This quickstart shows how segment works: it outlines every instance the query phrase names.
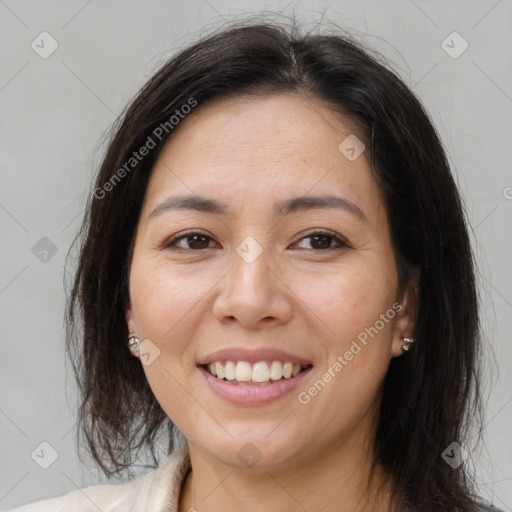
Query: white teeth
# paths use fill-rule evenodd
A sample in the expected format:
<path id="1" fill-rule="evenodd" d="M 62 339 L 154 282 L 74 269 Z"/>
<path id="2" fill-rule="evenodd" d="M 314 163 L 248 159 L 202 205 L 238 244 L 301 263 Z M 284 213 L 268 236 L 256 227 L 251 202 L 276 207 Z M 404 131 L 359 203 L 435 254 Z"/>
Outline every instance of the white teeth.
<path id="1" fill-rule="evenodd" d="M 223 379 L 225 376 L 224 367 L 221 362 L 216 362 L 215 365 L 216 371 L 216 375 L 219 379 Z"/>
<path id="2" fill-rule="evenodd" d="M 235 379 L 238 381 L 250 381 L 252 378 L 252 373 L 251 364 L 247 362 L 243 361 L 239 361 L 236 366 L 235 375 Z"/>
<path id="3" fill-rule="evenodd" d="M 283 375 L 283 370 L 282 365 L 280 361 L 274 361 L 271 363 L 270 372 L 270 378 L 273 380 L 279 380 Z"/>
<path id="4" fill-rule="evenodd" d="M 253 365 L 252 372 L 252 381 L 257 382 L 269 382 L 270 376 L 269 369 L 267 363 L 263 361 L 264 362 L 257 362 Z"/>
<path id="5" fill-rule="evenodd" d="M 225 378 L 228 380 L 235 380 L 236 374 L 236 364 L 232 361 L 227 361 L 225 365 Z"/>
<path id="6" fill-rule="evenodd" d="M 289 362 L 271 361 L 270 369 L 266 361 L 260 361 L 253 364 L 245 361 L 227 361 L 225 362 L 217 361 L 206 365 L 206 369 L 213 375 L 220 379 L 224 379 L 234 382 L 244 382 L 265 383 L 279 380 L 283 378 L 288 379 L 299 374 L 304 367 L 300 365 Z"/>

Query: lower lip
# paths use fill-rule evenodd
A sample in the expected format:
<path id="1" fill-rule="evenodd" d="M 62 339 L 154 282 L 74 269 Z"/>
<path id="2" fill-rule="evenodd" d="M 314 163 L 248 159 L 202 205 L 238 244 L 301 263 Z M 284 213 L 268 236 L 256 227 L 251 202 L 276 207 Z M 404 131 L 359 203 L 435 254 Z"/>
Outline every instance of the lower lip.
<path id="1" fill-rule="evenodd" d="M 234 403 L 244 405 L 259 405 L 271 402 L 280 398 L 296 388 L 313 367 L 310 367 L 291 378 L 287 379 L 283 379 L 264 385 L 258 385 L 232 384 L 226 381 L 219 379 L 211 374 L 203 367 L 199 365 L 198 369 L 207 382 L 215 392 L 225 399 Z"/>

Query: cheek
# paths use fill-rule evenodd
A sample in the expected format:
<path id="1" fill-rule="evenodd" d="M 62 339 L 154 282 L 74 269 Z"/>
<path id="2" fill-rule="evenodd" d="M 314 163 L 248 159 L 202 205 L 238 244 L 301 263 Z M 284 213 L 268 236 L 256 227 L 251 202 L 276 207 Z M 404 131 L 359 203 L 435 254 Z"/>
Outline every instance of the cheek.
<path id="1" fill-rule="evenodd" d="M 316 317 L 322 320 L 322 330 L 329 341 L 329 345 L 332 349 L 341 348 L 378 321 L 381 314 L 385 314 L 394 302 L 395 293 L 393 271 L 384 265 L 380 266 L 374 262 L 368 265 L 346 266 L 318 279 L 297 279 L 297 288 L 301 290 L 297 294 L 303 300 L 304 304 L 314 312 Z M 382 331 L 389 331 L 389 322 Z"/>
<path id="2" fill-rule="evenodd" d="M 299 403 L 304 404 L 304 415 L 321 421 L 325 436 L 336 443 L 341 432 L 350 432 L 360 427 L 364 419 L 376 405 L 379 389 L 389 366 L 394 313 L 392 306 L 394 302 L 392 273 L 388 276 L 382 267 L 372 265 L 367 268 L 354 266 L 332 274 L 320 285 L 312 281 L 303 285 L 303 291 L 308 294 L 309 306 L 316 315 L 309 314 L 309 318 L 319 317 L 324 325 L 322 334 L 318 334 L 317 341 L 323 353 L 321 363 L 317 369 L 316 378 L 298 391 Z M 386 322 L 382 321 L 380 316 L 387 313 Z M 380 329 L 375 330 L 376 321 Z"/>
<path id="3" fill-rule="evenodd" d="M 134 261 L 130 278 L 130 295 L 135 318 L 141 335 L 167 345 L 167 340 L 172 339 L 174 346 L 179 345 L 180 338 L 179 334 L 201 308 L 201 301 L 208 289 L 207 283 L 197 276 L 184 274 L 171 267 L 168 263 L 149 259 Z"/>
<path id="4" fill-rule="evenodd" d="M 344 410 L 346 414 L 344 421 L 359 421 L 374 401 L 377 391 L 389 365 L 395 312 L 392 308 L 395 298 L 395 287 L 393 268 L 377 262 L 372 258 L 367 265 L 351 265 L 337 270 L 326 279 L 319 281 L 311 280 L 303 285 L 303 292 L 308 295 L 306 301 L 311 309 L 322 321 L 321 326 L 323 334 L 319 334 L 317 340 L 323 354 L 318 377 L 324 376 L 329 383 L 324 387 L 320 385 L 315 387 L 322 390 L 314 406 L 326 419 L 337 425 L 339 420 L 337 411 Z"/>
<path id="5" fill-rule="evenodd" d="M 198 316 L 203 313 L 201 299 L 205 292 L 205 285 L 192 276 L 184 276 L 164 262 L 139 257 L 134 259 L 130 276 L 130 296 L 133 313 L 140 339 L 149 339 L 158 347 L 159 355 L 149 365 L 143 364 L 143 369 L 149 385 L 157 401 L 166 413 L 179 428 L 185 427 L 190 410 L 195 406 L 188 393 L 183 393 L 183 384 L 187 379 L 191 366 L 190 337 L 194 335 Z"/>

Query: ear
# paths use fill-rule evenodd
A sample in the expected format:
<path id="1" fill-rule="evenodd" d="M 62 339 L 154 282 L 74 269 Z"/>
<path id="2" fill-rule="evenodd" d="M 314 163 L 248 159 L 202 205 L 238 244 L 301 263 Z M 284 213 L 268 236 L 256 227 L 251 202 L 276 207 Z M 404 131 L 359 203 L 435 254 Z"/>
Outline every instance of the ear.
<path id="1" fill-rule="evenodd" d="M 393 335 L 391 354 L 392 357 L 397 357 L 403 354 L 402 346 L 404 345 L 403 337 L 407 337 L 411 338 L 413 335 L 416 318 L 419 296 L 419 286 L 420 268 L 415 268 L 411 273 L 410 278 L 397 300 L 401 307 L 396 316 Z"/>
<path id="2" fill-rule="evenodd" d="M 129 334 L 129 338 L 132 336 L 137 336 L 137 332 L 135 324 L 134 316 L 132 311 L 130 307 L 129 309 L 126 310 L 126 320 Z M 139 358 L 140 358 L 139 354 L 137 353 L 132 352 L 132 356 Z"/>
<path id="3" fill-rule="evenodd" d="M 131 308 L 130 308 L 126 310 L 126 320 L 129 332 L 132 331 L 135 333 L 137 332 L 133 313 Z"/>

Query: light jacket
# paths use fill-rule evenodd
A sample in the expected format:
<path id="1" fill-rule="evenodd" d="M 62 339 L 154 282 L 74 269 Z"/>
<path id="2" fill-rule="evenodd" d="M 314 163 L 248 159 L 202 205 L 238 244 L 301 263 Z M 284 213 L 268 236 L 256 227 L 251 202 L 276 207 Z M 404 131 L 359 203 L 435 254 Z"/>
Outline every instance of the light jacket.
<path id="1" fill-rule="evenodd" d="M 61 496 L 39 501 L 16 508 L 10 512 L 157 512 L 178 512 L 179 497 L 181 485 L 190 469 L 190 461 L 187 444 L 180 449 L 174 452 L 157 468 L 143 475 L 121 484 L 104 484 L 91 486 L 75 490 Z"/>

